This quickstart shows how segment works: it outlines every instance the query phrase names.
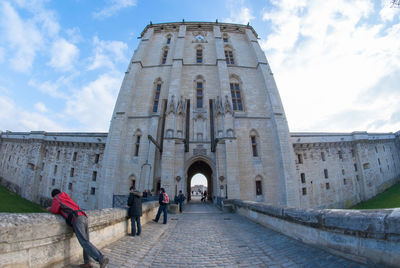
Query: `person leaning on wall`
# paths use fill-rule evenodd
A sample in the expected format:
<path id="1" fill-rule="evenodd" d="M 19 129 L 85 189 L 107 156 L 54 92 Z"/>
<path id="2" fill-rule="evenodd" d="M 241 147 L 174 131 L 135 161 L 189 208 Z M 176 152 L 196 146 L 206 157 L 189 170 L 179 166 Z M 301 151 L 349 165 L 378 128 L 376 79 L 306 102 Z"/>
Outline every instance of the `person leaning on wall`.
<path id="1" fill-rule="evenodd" d="M 79 267 L 92 267 L 89 256 L 90 257 L 97 261 L 100 265 L 100 268 L 106 267 L 109 261 L 109 259 L 103 256 L 103 255 L 89 240 L 89 236 L 87 216 L 85 212 L 69 197 L 67 193 L 62 192 L 58 189 L 53 189 L 51 193 L 53 198 L 51 207 L 48 207 L 47 210 L 54 214 L 61 214 L 65 218 L 68 225 L 72 227 L 75 234 L 79 242 L 83 249 L 84 264 Z"/>

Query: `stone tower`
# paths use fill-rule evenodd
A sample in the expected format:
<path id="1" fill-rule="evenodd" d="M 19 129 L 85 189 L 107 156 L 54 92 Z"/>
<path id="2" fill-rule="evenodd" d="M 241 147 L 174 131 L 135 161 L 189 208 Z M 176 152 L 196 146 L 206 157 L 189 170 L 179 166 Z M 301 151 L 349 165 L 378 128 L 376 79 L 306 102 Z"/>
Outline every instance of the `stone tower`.
<path id="1" fill-rule="evenodd" d="M 203 22 L 173 23 L 151 24 L 142 31 L 140 43 L 131 60 L 122 84 L 112 117 L 104 158 L 100 181 L 99 207 L 112 207 L 117 195 L 126 195 L 132 183 L 140 190 L 157 190 L 163 186 L 172 198 L 179 190 L 190 196 L 190 180 L 195 173 L 202 173 L 207 177 L 210 200 L 216 201 L 224 198 L 260 201 L 282 205 L 297 206 L 300 201 L 294 176 L 294 161 L 293 150 L 289 141 L 289 129 L 278 91 L 268 62 L 258 43 L 256 31 L 249 25 Z"/>

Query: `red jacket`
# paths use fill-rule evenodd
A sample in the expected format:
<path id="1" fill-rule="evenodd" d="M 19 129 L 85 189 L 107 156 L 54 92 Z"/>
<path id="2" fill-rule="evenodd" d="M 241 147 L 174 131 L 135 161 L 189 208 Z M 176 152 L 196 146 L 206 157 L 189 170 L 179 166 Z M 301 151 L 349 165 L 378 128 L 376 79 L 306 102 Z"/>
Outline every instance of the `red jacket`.
<path id="1" fill-rule="evenodd" d="M 69 197 L 67 193 L 63 192 L 59 194 L 55 196 L 54 195 L 53 201 L 51 207 L 51 213 L 56 214 L 61 214 L 64 218 L 68 219 L 68 215 L 71 211 L 80 210 L 82 209 Z M 84 215 L 87 217 L 86 213 L 82 211 L 83 212 L 78 212 L 78 215 Z"/>

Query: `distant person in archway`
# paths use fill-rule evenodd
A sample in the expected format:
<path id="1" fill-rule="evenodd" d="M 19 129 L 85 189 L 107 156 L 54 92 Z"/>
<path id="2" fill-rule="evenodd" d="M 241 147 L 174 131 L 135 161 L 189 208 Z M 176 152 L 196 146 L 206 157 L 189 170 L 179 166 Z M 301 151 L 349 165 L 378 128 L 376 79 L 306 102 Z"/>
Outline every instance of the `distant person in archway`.
<path id="1" fill-rule="evenodd" d="M 169 203 L 169 198 L 167 193 L 166 193 L 164 188 L 161 188 L 160 190 L 159 199 L 159 203 L 160 205 L 155 219 L 152 220 L 157 223 L 161 215 L 162 212 L 163 214 L 163 224 L 167 224 L 167 206 Z"/>
<path id="2" fill-rule="evenodd" d="M 79 242 L 83 249 L 84 264 L 79 267 L 92 267 L 89 256 L 95 260 L 100 264 L 100 268 L 106 267 L 109 261 L 109 259 L 103 256 L 103 255 L 89 240 L 89 236 L 87 216 L 85 212 L 69 197 L 67 193 L 62 192 L 58 189 L 53 189 L 51 193 L 53 199 L 51 207 L 48 207 L 47 210 L 54 214 L 61 214 L 65 218 L 68 225 L 72 227 L 75 234 Z"/>
<path id="3" fill-rule="evenodd" d="M 206 202 L 207 195 L 207 191 L 204 191 L 203 195 L 201 199 L 202 202 Z"/>
<path id="4" fill-rule="evenodd" d="M 129 205 L 128 216 L 130 217 L 131 221 L 131 236 L 140 235 L 141 233 L 141 225 L 140 218 L 142 215 L 142 198 L 143 194 L 136 190 L 134 186 L 130 186 L 130 194 L 128 200 L 128 207 Z M 137 229 L 137 233 L 135 223 L 136 221 Z"/>
<path id="5" fill-rule="evenodd" d="M 178 200 L 179 206 L 179 210 L 182 214 L 183 205 L 183 201 L 184 202 L 186 198 L 182 192 L 182 190 L 179 191 Z"/>

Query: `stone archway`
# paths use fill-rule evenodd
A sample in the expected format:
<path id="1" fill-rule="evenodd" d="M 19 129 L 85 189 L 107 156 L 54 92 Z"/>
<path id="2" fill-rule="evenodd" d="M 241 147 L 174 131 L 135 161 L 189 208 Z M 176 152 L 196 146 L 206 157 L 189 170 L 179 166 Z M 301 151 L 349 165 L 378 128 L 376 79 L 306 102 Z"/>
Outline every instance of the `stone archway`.
<path id="1" fill-rule="evenodd" d="M 186 194 L 188 198 L 188 202 L 191 198 L 191 180 L 194 175 L 198 173 L 202 174 L 206 177 L 207 181 L 207 200 L 213 201 L 213 171 L 210 165 L 204 161 L 199 159 L 200 160 L 197 160 L 193 161 L 187 169 L 187 183 L 186 181 L 187 189 Z"/>

